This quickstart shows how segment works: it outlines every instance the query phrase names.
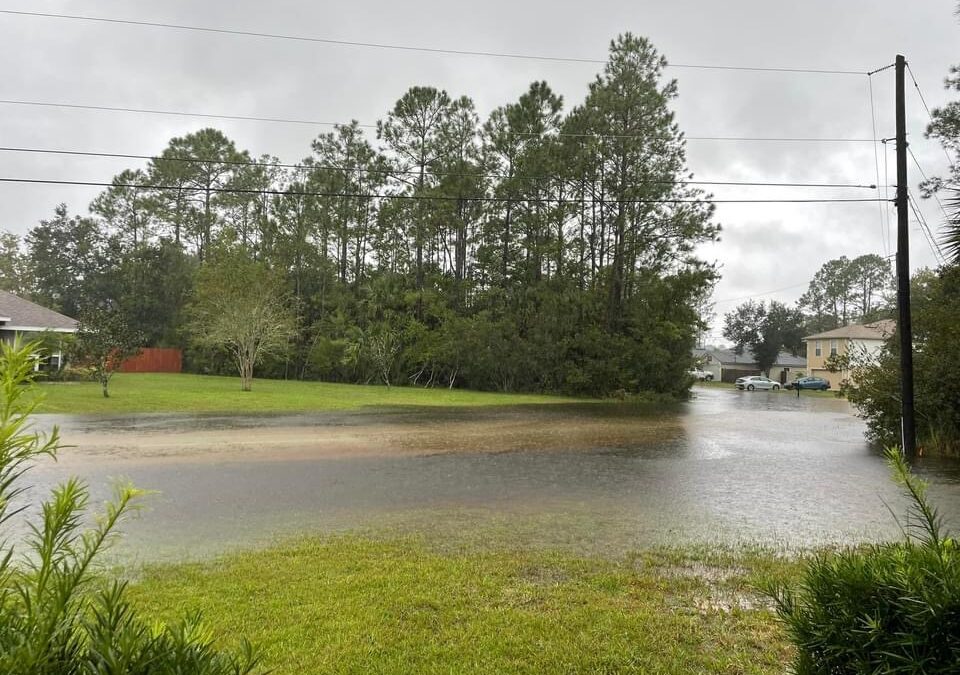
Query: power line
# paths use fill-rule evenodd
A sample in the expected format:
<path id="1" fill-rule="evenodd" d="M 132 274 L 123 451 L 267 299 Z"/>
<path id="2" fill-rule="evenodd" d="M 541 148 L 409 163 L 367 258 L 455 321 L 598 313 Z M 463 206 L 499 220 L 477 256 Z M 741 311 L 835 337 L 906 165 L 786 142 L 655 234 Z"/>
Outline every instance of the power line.
<path id="1" fill-rule="evenodd" d="M 887 203 L 885 208 L 887 228 L 886 233 L 888 242 L 892 239 L 890 231 L 891 215 L 891 211 L 894 201 L 890 199 L 889 190 L 890 185 L 889 172 L 889 153 L 886 139 L 881 139 L 883 154 L 883 195 Z"/>
<path id="2" fill-rule="evenodd" d="M 916 78 L 909 63 L 907 63 L 907 70 L 909 73 L 921 102 L 931 121 L 934 122 L 934 118 L 931 110 L 928 105 Z M 953 169 L 954 162 L 947 150 L 942 144 L 938 143 L 943 151 L 949 166 Z"/>
<path id="3" fill-rule="evenodd" d="M 475 50 L 453 49 L 346 40 L 308 36 L 189 25 L 171 23 L 92 16 L 7 10 L 0 10 L 0 14 L 40 18 L 48 18 L 185 31 L 324 44 L 328 45 L 463 56 L 491 57 L 495 58 L 588 64 L 605 64 L 607 60 L 601 59 Z M 736 66 L 707 64 L 673 63 L 667 67 L 682 69 L 694 69 L 732 71 L 794 73 L 840 75 L 865 75 L 866 71 L 858 70 L 824 69 L 758 66 Z"/>
<path id="4" fill-rule="evenodd" d="M 908 202 L 912 211 L 930 248 L 935 260 L 941 265 L 944 261 L 944 257 L 940 248 L 924 216 L 920 213 L 915 204 L 911 190 L 910 198 Z"/>
<path id="5" fill-rule="evenodd" d="M 907 69 L 915 86 L 917 92 L 920 100 L 929 117 L 932 119 L 932 114 L 931 110 L 926 101 L 921 89 L 909 63 L 907 63 Z"/>
<path id="6" fill-rule="evenodd" d="M 377 129 L 377 124 L 363 123 L 350 123 L 303 119 L 203 113 L 174 110 L 167 110 L 40 101 L 32 101 L 9 99 L 0 99 L 0 104 L 84 110 L 201 118 L 319 126 L 345 127 L 354 124 L 362 128 Z M 874 139 L 863 138 L 813 137 L 758 137 L 736 136 L 682 136 L 687 141 L 787 142 L 874 143 Z M 645 138 L 644 134 L 604 134 L 556 132 L 552 133 L 509 131 L 508 135 L 525 136 L 546 136 L 609 139 Z"/>
<path id="7" fill-rule="evenodd" d="M 153 162 L 213 163 L 230 166 L 239 166 L 336 171 L 346 173 L 364 173 L 388 175 L 418 175 L 420 171 L 408 169 L 348 167 L 310 163 L 304 164 L 293 164 L 253 161 L 227 160 L 216 158 L 184 157 L 173 157 L 162 155 L 151 155 L 18 147 L 0 147 L 0 152 L 29 153 L 101 158 L 111 158 L 145 160 Z M 820 188 L 865 189 L 876 189 L 878 185 L 830 183 L 774 182 L 683 180 L 651 180 L 635 180 L 633 184 L 724 186 Z M 437 176 L 476 178 L 516 178 L 534 180 L 579 180 L 580 178 L 568 178 L 561 176 L 529 176 L 521 174 L 514 175 L 487 172 L 473 173 L 427 170 L 427 174 Z"/>
<path id="8" fill-rule="evenodd" d="M 883 203 L 878 203 L 880 215 L 881 239 L 883 245 L 884 253 L 889 253 L 889 221 L 885 222 L 886 212 Z M 875 104 L 872 80 L 872 75 L 868 75 L 869 93 L 869 97 L 871 116 L 873 137 L 876 142 L 877 139 L 877 130 Z M 878 198 L 881 197 L 879 185 L 881 184 L 880 177 L 878 148 L 875 142 L 873 146 L 874 153 L 876 177 L 877 193 Z"/>
<path id="9" fill-rule="evenodd" d="M 908 146 L 908 152 L 919 172 L 924 180 L 925 181 L 929 180 L 927 176 L 915 155 L 912 149 Z M 931 194 L 943 214 L 947 220 L 951 219 L 949 215 L 936 192 L 931 192 Z"/>
<path id="10" fill-rule="evenodd" d="M 604 202 L 610 204 L 678 204 L 683 203 L 708 204 L 734 203 L 739 204 L 806 203 L 812 204 L 835 203 L 874 203 L 876 199 L 835 198 L 817 199 L 697 199 L 681 198 L 609 200 L 565 198 L 525 198 L 478 196 L 417 195 L 395 193 L 359 193 L 316 191 L 292 191 L 273 189 L 222 188 L 93 181 L 39 179 L 2 177 L 0 182 L 8 183 L 62 185 L 97 187 L 109 187 L 153 190 L 284 196 L 306 196 L 375 199 L 402 199 L 415 201 L 502 202 L 559 203 Z"/>
<path id="11" fill-rule="evenodd" d="M 809 282 L 804 282 L 802 283 L 793 285 L 750 295 L 732 298 L 720 299 L 712 302 L 716 304 L 752 299 L 768 295 L 809 285 Z"/>

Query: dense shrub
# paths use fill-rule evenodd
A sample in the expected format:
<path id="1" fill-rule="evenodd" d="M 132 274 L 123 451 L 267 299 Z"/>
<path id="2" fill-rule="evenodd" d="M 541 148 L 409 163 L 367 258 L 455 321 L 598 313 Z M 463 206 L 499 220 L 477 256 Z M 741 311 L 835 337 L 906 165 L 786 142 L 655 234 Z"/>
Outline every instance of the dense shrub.
<path id="1" fill-rule="evenodd" d="M 43 504 L 38 518 L 19 531 L 26 531 L 23 550 L 16 549 L 9 534 L 0 531 L 0 673 L 40 675 L 221 675 L 249 673 L 255 668 L 257 657 L 246 642 L 238 655 L 216 649 L 197 615 L 170 626 L 142 620 L 125 599 L 125 583 L 100 574 L 96 563 L 117 526 L 140 493 L 130 486 L 119 487 L 115 499 L 87 530 L 83 524 L 88 518 L 88 491 L 80 481 L 73 479 L 58 487 Z M 6 528 L 14 518 L 24 515 L 24 474 L 38 457 L 56 454 L 59 442 L 57 430 L 46 436 L 32 430 L 29 421 L 38 401 L 34 388 L 22 386 L 33 379 L 34 347 L 0 344 L 0 528 Z"/>
<path id="2" fill-rule="evenodd" d="M 92 366 L 68 364 L 63 367 L 55 370 L 41 371 L 38 375 L 38 379 L 57 382 L 92 382 L 97 380 L 96 370 Z"/>
<path id="3" fill-rule="evenodd" d="M 921 269 L 912 280 L 912 315 L 914 339 L 914 377 L 918 440 L 924 449 L 932 454 L 960 455 L 960 321 L 960 265 L 941 267 L 937 272 Z M 837 365 L 850 371 L 850 378 L 841 389 L 867 423 L 870 436 L 878 442 L 888 444 L 900 438 L 900 393 L 898 336 L 893 336 L 884 350 L 877 356 L 850 354 Z"/>
<path id="4" fill-rule="evenodd" d="M 832 554 L 823 553 L 809 561 L 799 588 L 776 587 L 769 589 L 797 651 L 795 669 L 798 675 L 881 673 L 960 673 L 960 551 L 955 540 L 944 536 L 939 516 L 927 501 L 925 483 L 914 476 L 896 448 L 886 454 L 895 476 L 912 502 L 911 514 L 904 528 L 905 540 Z"/>

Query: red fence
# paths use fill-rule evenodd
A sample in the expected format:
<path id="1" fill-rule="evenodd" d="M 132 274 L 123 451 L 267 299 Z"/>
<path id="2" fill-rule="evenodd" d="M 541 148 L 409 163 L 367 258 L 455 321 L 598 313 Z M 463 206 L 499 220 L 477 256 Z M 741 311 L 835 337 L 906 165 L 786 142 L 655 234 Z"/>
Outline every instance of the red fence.
<path id="1" fill-rule="evenodd" d="M 129 373 L 146 373 L 150 372 L 161 373 L 180 373 L 182 368 L 182 353 L 180 349 L 168 348 L 143 348 L 139 354 L 124 361 L 120 368 L 120 372 Z"/>

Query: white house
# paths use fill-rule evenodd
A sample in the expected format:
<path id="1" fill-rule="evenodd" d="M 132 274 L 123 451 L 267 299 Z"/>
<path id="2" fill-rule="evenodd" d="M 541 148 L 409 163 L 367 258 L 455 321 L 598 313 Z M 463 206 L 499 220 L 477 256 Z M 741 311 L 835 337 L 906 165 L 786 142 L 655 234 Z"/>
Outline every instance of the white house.
<path id="1" fill-rule="evenodd" d="M 733 350 L 723 349 L 694 349 L 692 353 L 694 360 L 703 370 L 712 374 L 714 381 L 733 382 L 740 377 L 762 374 L 758 365 L 752 353 L 748 352 L 738 356 Z M 782 383 L 786 383 L 793 380 L 797 374 L 805 369 L 806 363 L 804 358 L 794 356 L 787 352 L 779 352 L 776 363 L 770 368 L 769 377 Z"/>

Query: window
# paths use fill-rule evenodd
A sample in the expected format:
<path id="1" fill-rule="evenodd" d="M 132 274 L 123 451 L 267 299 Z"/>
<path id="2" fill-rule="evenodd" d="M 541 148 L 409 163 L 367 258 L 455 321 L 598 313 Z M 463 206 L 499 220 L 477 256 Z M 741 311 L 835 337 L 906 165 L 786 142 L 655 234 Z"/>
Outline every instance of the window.
<path id="1" fill-rule="evenodd" d="M 822 343 L 819 339 L 815 343 L 815 355 L 819 357 L 820 356 L 822 356 Z"/>
<path id="2" fill-rule="evenodd" d="M 831 339 L 830 342 L 830 352 L 831 356 L 836 356 L 837 354 L 837 348 L 838 340 L 836 339 Z"/>

